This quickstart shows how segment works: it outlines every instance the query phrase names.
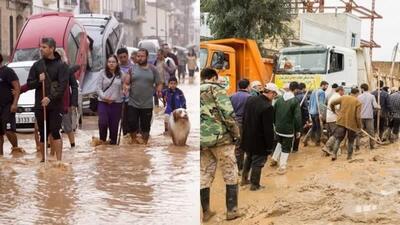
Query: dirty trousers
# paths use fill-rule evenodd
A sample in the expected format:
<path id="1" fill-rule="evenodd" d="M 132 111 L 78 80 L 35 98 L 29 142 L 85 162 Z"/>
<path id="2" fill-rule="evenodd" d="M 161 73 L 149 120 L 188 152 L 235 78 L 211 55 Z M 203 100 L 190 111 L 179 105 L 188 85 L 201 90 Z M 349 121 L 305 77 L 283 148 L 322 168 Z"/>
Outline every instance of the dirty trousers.
<path id="1" fill-rule="evenodd" d="M 200 151 L 200 159 L 201 185 L 201 189 L 210 187 L 215 177 L 216 169 L 218 164 L 221 168 L 224 181 L 227 185 L 234 185 L 238 183 L 238 168 L 236 163 L 235 152 L 235 145 L 224 145 L 222 146 L 205 149 Z"/>

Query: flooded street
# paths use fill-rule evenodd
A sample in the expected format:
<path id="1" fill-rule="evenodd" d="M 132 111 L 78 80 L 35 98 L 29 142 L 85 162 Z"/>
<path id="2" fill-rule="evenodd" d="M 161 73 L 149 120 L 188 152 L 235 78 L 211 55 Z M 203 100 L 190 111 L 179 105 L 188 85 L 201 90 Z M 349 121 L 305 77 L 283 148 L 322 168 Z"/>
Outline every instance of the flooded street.
<path id="1" fill-rule="evenodd" d="M 219 170 L 212 189 L 211 200 L 211 208 L 217 211 L 217 215 L 208 224 L 291 225 L 296 224 L 319 225 L 376 224 L 400 224 L 400 160 L 399 143 L 381 146 L 371 151 L 367 148 L 361 149 L 360 153 L 356 154 L 350 162 L 346 161 L 346 154 L 342 154 L 337 161 L 332 162 L 330 157 L 322 157 L 320 149 L 315 147 L 301 148 L 298 153 L 291 154 L 288 163 L 288 172 L 284 175 L 277 175 L 275 168 L 269 167 L 269 159 L 263 170 L 261 185 L 266 187 L 256 192 L 249 191 L 249 186 L 241 187 L 239 194 L 239 207 L 246 215 L 242 218 L 229 222 L 225 221 L 225 187 Z"/>
<path id="2" fill-rule="evenodd" d="M 14 157 L 10 155 L 10 146 L 7 140 L 5 146 L 5 156 L 0 158 L 0 224 L 83 224 L 122 224 L 199 224 L 199 129 L 200 125 L 199 112 L 199 86 L 198 81 L 192 85 L 180 85 L 187 99 L 188 111 L 191 124 L 191 131 L 186 147 L 173 147 L 171 138 L 164 135 L 163 113 L 155 115 L 151 130 L 151 135 L 149 143 L 146 147 L 139 145 L 128 145 L 128 139 L 121 138 L 121 146 L 106 146 L 90 147 L 92 136 L 98 137 L 97 124 L 97 117 L 84 117 L 83 128 L 76 133 L 76 148 L 70 150 L 68 140 L 64 135 L 63 166 L 57 168 L 51 162 L 46 166 L 39 162 L 32 134 L 18 134 L 20 146 L 26 150 L 27 154 L 21 157 Z"/>

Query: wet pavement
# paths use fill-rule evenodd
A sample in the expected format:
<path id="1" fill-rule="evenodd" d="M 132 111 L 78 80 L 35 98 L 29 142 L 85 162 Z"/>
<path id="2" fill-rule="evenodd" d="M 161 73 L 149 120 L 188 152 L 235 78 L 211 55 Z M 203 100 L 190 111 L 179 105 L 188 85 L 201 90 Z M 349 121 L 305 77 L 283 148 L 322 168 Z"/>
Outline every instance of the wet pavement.
<path id="1" fill-rule="evenodd" d="M 98 136 L 97 125 L 97 117 L 85 117 L 82 129 L 76 132 L 76 145 L 75 149 L 70 149 L 68 139 L 64 136 L 63 165 L 56 165 L 52 157 L 46 166 L 39 162 L 32 134 L 18 134 L 20 146 L 26 150 L 27 154 L 19 157 L 10 155 L 10 146 L 7 140 L 5 146 L 5 156 L 0 158 L 0 224 L 85 224 L 178 224 L 199 224 L 199 132 L 200 123 L 199 114 L 199 86 L 198 81 L 192 85 L 179 85 L 186 95 L 191 128 L 187 146 L 181 147 L 174 146 L 170 137 L 163 135 L 164 127 L 162 113 L 155 115 L 151 130 L 151 137 L 147 146 L 135 145 L 128 145 L 128 139 L 121 138 L 121 146 L 103 146 L 91 147 L 92 136 Z"/>
<path id="2" fill-rule="evenodd" d="M 346 154 L 342 154 L 337 161 L 332 162 L 329 157 L 322 156 L 320 148 L 314 147 L 301 148 L 298 153 L 291 154 L 288 163 L 288 172 L 284 175 L 278 175 L 276 169 L 269 166 L 269 159 L 263 170 L 261 184 L 264 188 L 255 192 L 249 190 L 249 186 L 241 187 L 239 193 L 239 209 L 247 215 L 233 221 L 225 221 L 225 187 L 219 169 L 212 188 L 211 199 L 211 209 L 216 211 L 217 215 L 206 224 L 237 225 L 252 225 L 256 224 L 269 225 L 291 225 L 296 224 L 319 225 L 375 224 L 400 224 L 400 161 L 399 142 L 394 144 L 381 146 L 377 149 L 371 151 L 367 148 L 363 148 L 355 155 L 351 161 L 346 161 Z"/>

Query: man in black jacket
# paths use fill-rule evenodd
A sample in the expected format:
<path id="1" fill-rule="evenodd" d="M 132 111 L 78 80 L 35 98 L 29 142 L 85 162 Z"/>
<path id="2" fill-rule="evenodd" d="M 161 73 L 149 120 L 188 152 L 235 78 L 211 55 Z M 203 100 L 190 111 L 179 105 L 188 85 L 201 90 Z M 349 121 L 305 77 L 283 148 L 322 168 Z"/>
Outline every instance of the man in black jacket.
<path id="1" fill-rule="evenodd" d="M 272 83 L 268 83 L 264 88 L 264 91 L 258 96 L 249 97 L 246 103 L 243 118 L 243 134 L 241 147 L 246 152 L 246 156 L 242 176 L 242 185 L 251 183 L 250 190 L 254 191 L 260 189 L 260 181 L 262 168 L 263 168 L 269 154 L 273 151 L 274 131 L 273 127 L 274 111 L 272 104 L 272 100 L 277 96 L 277 89 L 276 85 Z M 250 181 L 249 183 L 248 176 L 251 168 L 251 172 Z"/>
<path id="2" fill-rule="evenodd" d="M 68 83 L 69 76 L 68 75 L 68 69 L 61 59 L 59 54 L 55 52 L 56 44 L 53 38 L 42 38 L 40 48 L 42 58 L 34 63 L 30 70 L 27 83 L 29 89 L 35 89 L 35 116 L 39 128 L 40 138 L 40 150 L 42 154 L 42 162 L 44 162 L 44 139 L 48 137 L 44 137 L 44 107 L 46 110 L 47 124 L 46 128 L 47 132 L 47 136 L 51 135 L 51 148 L 55 150 L 57 160 L 61 161 L 62 151 L 62 142 L 60 134 L 63 108 L 63 98 L 65 89 Z M 42 87 L 44 81 L 45 87 L 45 97 L 42 93 Z"/>

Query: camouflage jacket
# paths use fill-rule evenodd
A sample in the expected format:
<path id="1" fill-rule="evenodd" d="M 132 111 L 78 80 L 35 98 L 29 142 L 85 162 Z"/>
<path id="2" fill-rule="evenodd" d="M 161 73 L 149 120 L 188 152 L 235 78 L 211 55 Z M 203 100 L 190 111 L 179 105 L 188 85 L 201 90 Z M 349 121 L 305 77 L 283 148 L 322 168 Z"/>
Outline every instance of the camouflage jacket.
<path id="1" fill-rule="evenodd" d="M 233 108 L 229 98 L 224 88 L 217 83 L 206 82 L 201 82 L 200 89 L 200 95 L 201 113 L 200 117 L 201 121 L 201 149 L 229 144 L 233 144 L 234 139 L 240 138 L 239 130 L 235 120 L 235 116 Z"/>

